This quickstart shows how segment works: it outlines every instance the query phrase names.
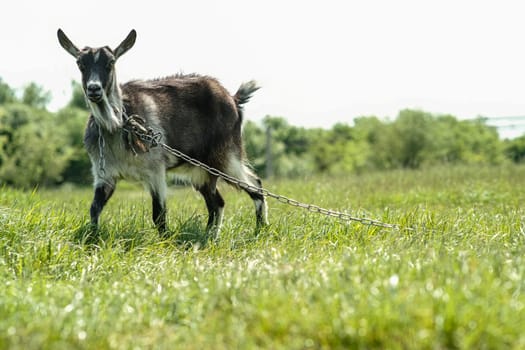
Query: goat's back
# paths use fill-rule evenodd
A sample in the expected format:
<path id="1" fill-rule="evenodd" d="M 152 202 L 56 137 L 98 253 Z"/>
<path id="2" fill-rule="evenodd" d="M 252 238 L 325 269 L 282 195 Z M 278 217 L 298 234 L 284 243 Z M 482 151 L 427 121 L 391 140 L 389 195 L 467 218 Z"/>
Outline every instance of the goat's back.
<path id="1" fill-rule="evenodd" d="M 194 75 L 177 75 L 164 78 L 144 81 L 132 81 L 121 85 L 124 105 L 128 115 L 136 114 L 146 119 L 147 124 L 160 129 L 164 137 L 163 141 L 170 146 L 179 150 L 214 167 L 221 167 L 227 155 L 232 152 L 238 157 L 244 158 L 241 136 L 241 115 L 233 97 L 229 93 L 216 79 L 210 77 Z"/>

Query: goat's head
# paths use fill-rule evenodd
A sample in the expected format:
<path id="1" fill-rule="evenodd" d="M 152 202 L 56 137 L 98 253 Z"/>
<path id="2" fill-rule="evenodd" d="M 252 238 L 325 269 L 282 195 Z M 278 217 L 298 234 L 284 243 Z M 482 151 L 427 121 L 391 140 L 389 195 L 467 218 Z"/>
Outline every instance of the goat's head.
<path id="1" fill-rule="evenodd" d="M 114 65 L 117 59 L 133 47 L 136 39 L 136 31 L 132 30 L 124 40 L 113 50 L 107 46 L 96 48 L 86 47 L 81 50 L 76 47 L 60 28 L 57 34 L 60 45 L 75 58 L 82 75 L 82 85 L 96 120 L 110 131 L 120 124 L 120 117 L 116 115 L 121 111 L 121 104 Z"/>

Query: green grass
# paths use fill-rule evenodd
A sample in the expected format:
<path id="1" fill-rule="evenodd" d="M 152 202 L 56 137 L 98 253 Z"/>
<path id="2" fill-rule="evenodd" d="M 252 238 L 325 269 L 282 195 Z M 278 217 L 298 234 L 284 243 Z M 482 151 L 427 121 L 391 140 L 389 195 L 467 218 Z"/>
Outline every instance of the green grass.
<path id="1" fill-rule="evenodd" d="M 329 348 L 450 349 L 525 349 L 525 234 L 524 229 L 525 167 L 507 166 L 499 168 L 438 168 L 425 171 L 401 171 L 334 178 L 329 177 L 265 182 L 271 191 L 322 206 L 418 229 L 397 231 L 343 222 L 269 200 L 271 225 L 254 238 L 254 206 L 246 195 L 223 186 L 227 206 L 220 242 L 209 244 L 204 243 L 205 205 L 197 193 L 189 189 L 170 189 L 169 220 L 172 236 L 161 240 L 150 221 L 150 199 L 140 188 L 130 185 L 119 188 L 101 216 L 101 239 L 90 242 L 87 236 L 88 209 L 92 195 L 90 189 L 37 190 L 32 192 L 3 188 L 0 194 L 0 348 L 11 349 L 204 349 L 243 349 L 258 348 L 281 349 Z"/>

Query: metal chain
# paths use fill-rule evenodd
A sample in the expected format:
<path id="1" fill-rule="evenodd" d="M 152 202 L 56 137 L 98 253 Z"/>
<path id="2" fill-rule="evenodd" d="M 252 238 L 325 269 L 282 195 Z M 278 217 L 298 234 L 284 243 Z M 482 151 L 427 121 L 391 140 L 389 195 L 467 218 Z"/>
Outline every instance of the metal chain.
<path id="1" fill-rule="evenodd" d="M 206 171 L 212 175 L 217 176 L 230 183 L 236 185 L 242 189 L 275 199 L 280 202 L 285 204 L 304 209 L 311 212 L 321 214 L 339 219 L 345 221 L 352 221 L 361 223 L 362 225 L 373 226 L 398 230 L 402 229 L 412 231 L 414 228 L 401 227 L 400 225 L 387 223 L 364 217 L 356 217 L 346 213 L 323 208 L 312 204 L 303 203 L 291 198 L 281 195 L 273 193 L 263 188 L 254 186 L 229 175 L 215 168 L 209 166 L 196 159 L 189 156 L 176 149 L 172 148 L 161 141 L 163 135 L 159 132 L 152 132 L 152 129 L 148 129 L 148 134 L 137 130 L 133 130 L 142 141 L 149 143 L 150 147 L 154 147 L 159 146 L 169 153 L 189 163 Z M 99 127 L 100 170 L 104 172 L 105 161 L 103 153 L 104 141 Z"/>
<path id="2" fill-rule="evenodd" d="M 99 170 L 101 175 L 104 176 L 105 174 L 105 156 L 104 154 L 105 142 L 100 125 L 98 125 L 98 136 L 99 156 Z"/>
<path id="3" fill-rule="evenodd" d="M 236 185 L 243 189 L 263 195 L 263 196 L 273 198 L 280 202 L 296 207 L 305 209 L 311 212 L 322 214 L 330 217 L 334 217 L 344 221 L 354 221 L 369 226 L 374 226 L 391 229 L 399 230 L 401 226 L 394 224 L 386 223 L 376 220 L 364 217 L 355 217 L 346 213 L 323 208 L 312 204 L 303 203 L 291 198 L 281 195 L 273 193 L 265 189 L 251 185 L 227 174 L 215 168 L 209 166 L 196 159 L 192 158 L 181 152 L 168 146 L 165 143 L 159 142 L 158 145 L 168 152 L 184 160 L 193 165 L 201 168 L 213 175 L 220 177 L 228 182 Z"/>

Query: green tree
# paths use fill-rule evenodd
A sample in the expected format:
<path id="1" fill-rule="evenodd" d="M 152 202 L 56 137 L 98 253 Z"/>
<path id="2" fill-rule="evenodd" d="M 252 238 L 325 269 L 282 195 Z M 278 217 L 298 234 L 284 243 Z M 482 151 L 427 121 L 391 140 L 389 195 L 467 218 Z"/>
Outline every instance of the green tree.
<path id="1" fill-rule="evenodd" d="M 516 163 L 521 163 L 525 161 L 525 135 L 519 137 L 512 140 L 506 140 L 504 147 L 504 151 L 507 158 Z"/>
<path id="2" fill-rule="evenodd" d="M 39 109 L 45 109 L 47 105 L 51 100 L 51 96 L 50 92 L 46 91 L 40 86 L 33 82 L 29 83 L 24 89 L 22 97 L 22 103 L 28 106 Z"/>
<path id="3" fill-rule="evenodd" d="M 14 90 L 10 88 L 10 86 L 2 80 L 1 76 L 0 79 L 0 105 L 5 104 L 11 103 L 16 101 L 16 96 Z"/>
<path id="4" fill-rule="evenodd" d="M 263 121 L 263 125 L 265 134 L 265 145 L 266 145 L 267 128 L 271 130 L 271 140 L 270 151 L 273 163 L 273 171 L 275 176 L 280 176 L 293 177 L 308 174 L 313 172 L 314 168 L 312 155 L 308 152 L 309 148 L 310 137 L 305 129 L 292 126 L 287 122 L 285 118 L 279 117 L 266 116 Z M 265 147 L 265 156 L 267 151 Z"/>
<path id="5" fill-rule="evenodd" d="M 397 118 L 392 125 L 394 132 L 392 136 L 397 139 L 392 141 L 393 146 L 392 150 L 394 157 L 402 168 L 418 168 L 427 158 L 433 151 L 434 147 L 433 130 L 433 118 L 431 114 L 417 110 L 409 110 L 407 109 L 400 112 Z"/>
<path id="6" fill-rule="evenodd" d="M 399 167 L 393 156 L 392 148 L 396 149 L 400 147 L 397 138 L 393 136 L 394 131 L 390 122 L 381 120 L 374 116 L 367 116 L 354 119 L 354 132 L 355 138 L 365 143 L 369 147 L 365 156 L 367 162 L 363 165 L 363 169 L 389 169 Z"/>
<path id="7" fill-rule="evenodd" d="M 83 184 L 88 184 L 92 181 L 91 170 L 91 164 L 88 156 L 83 144 L 83 136 L 85 127 L 89 114 L 86 110 L 73 107 L 65 107 L 56 113 L 55 121 L 57 126 L 67 131 L 65 136 L 67 144 L 71 149 L 70 157 L 66 166 L 63 172 L 63 181 Z"/>
<path id="8" fill-rule="evenodd" d="M 464 120 L 459 123 L 462 133 L 462 137 L 467 147 L 463 160 L 468 163 L 479 163 L 500 164 L 504 159 L 504 147 L 503 143 L 500 139 L 496 128 L 491 126 L 486 125 L 486 119 L 482 118 L 477 118 L 473 120 Z"/>
<path id="9" fill-rule="evenodd" d="M 73 107 L 67 107 L 57 113 L 48 112 L 45 108 L 50 99 L 50 94 L 34 83 L 30 83 L 25 87 L 21 101 L 11 99 L 9 104 L 0 105 L 0 180 L 4 183 L 17 186 L 28 187 L 39 185 L 47 186 L 69 181 L 84 183 L 90 183 L 90 167 L 88 158 L 83 148 L 83 131 L 88 114 L 85 110 Z M 0 91 L 9 91 L 5 84 Z M 71 101 L 70 106 L 76 105 Z M 5 97 L 10 93 L 3 93 Z"/>
<path id="10" fill-rule="evenodd" d="M 311 153 L 313 154 L 316 171 L 322 173 L 339 174 L 343 174 L 355 172 L 360 172 L 367 168 L 370 149 L 369 145 L 364 134 L 357 133 L 355 128 L 343 123 L 338 123 L 329 130 L 317 130 L 315 137 L 315 141 L 311 148 Z"/>
<path id="11" fill-rule="evenodd" d="M 57 128 L 54 124 L 54 115 L 44 110 L 20 104 L 11 104 L 1 110 L 0 117 L 1 152 L 0 157 L 0 179 L 3 183 L 23 187 L 30 187 L 36 185 L 50 185 L 59 183 L 63 180 L 62 175 L 71 155 L 71 149 L 67 142 L 67 131 L 63 128 Z"/>
<path id="12" fill-rule="evenodd" d="M 250 163 L 258 174 L 264 174 L 265 170 L 265 148 L 266 138 L 265 131 L 256 123 L 252 121 L 245 121 L 243 128 L 243 140 L 245 149 Z"/>
<path id="13" fill-rule="evenodd" d="M 73 80 L 71 83 L 72 89 L 72 95 L 71 99 L 68 104 L 67 107 L 71 108 L 75 108 L 86 111 L 89 110 L 88 106 L 86 102 L 86 99 L 84 91 L 81 85 L 77 82 Z"/>
<path id="14" fill-rule="evenodd" d="M 498 164 L 503 160 L 502 143 L 499 139 L 496 129 L 485 124 L 485 120 L 481 118 L 473 120 L 460 120 L 450 115 L 440 115 L 436 116 L 429 113 L 417 110 L 404 110 L 399 113 L 398 118 L 392 122 L 382 123 L 376 120 L 366 120 L 365 128 L 359 120 L 356 127 L 366 134 L 372 148 L 371 161 L 377 169 L 418 168 L 424 165 L 452 163 L 477 163 Z"/>

